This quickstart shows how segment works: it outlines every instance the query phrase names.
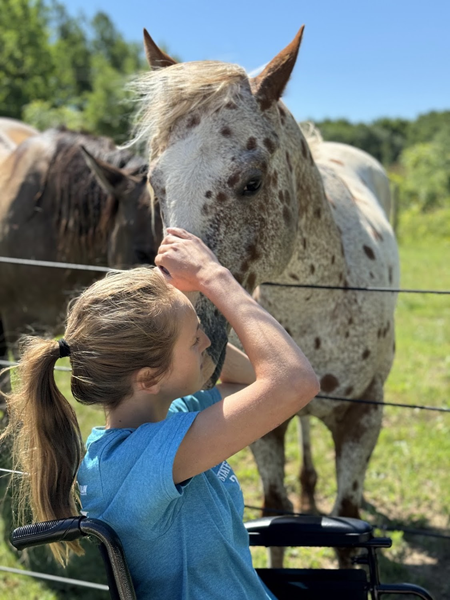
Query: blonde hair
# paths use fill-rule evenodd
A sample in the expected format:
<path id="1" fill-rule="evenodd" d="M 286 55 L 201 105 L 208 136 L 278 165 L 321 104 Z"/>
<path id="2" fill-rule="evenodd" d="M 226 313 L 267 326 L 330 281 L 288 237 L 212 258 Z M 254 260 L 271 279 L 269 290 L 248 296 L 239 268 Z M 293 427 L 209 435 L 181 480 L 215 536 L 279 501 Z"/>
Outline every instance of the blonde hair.
<path id="1" fill-rule="evenodd" d="M 64 337 L 70 348 L 70 359 L 72 367 L 71 390 L 75 399 L 84 404 L 101 404 L 107 409 L 116 406 L 132 393 L 131 374 L 142 368 L 151 368 L 152 381 L 156 381 L 171 368 L 173 349 L 178 333 L 178 325 L 173 311 L 182 304 L 177 293 L 153 268 L 138 268 L 124 272 L 113 272 L 84 291 L 69 307 L 66 330 Z M 7 396 L 9 423 L 0 440 L 10 435 L 13 439 L 13 468 L 25 472 L 15 491 L 19 524 L 24 522 L 30 507 L 35 522 L 64 518 L 77 514 L 79 503 L 76 487 L 76 474 L 83 456 L 83 446 L 75 411 L 57 388 L 54 377 L 54 366 L 60 355 L 59 343 L 54 340 L 26 337 L 22 343 L 17 383 L 13 392 Z M 68 542 L 67 546 L 57 543 L 50 545 L 55 558 L 63 564 L 67 562 L 69 548 L 78 554 L 84 553 L 79 542 Z"/>

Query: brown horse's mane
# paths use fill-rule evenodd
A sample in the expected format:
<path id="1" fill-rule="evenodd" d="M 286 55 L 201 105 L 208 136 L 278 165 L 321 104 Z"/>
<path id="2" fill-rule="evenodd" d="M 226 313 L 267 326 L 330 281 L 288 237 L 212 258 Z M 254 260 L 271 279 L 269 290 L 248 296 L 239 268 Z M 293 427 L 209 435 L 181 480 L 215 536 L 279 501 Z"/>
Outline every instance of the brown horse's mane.
<path id="1" fill-rule="evenodd" d="M 50 197 L 51 208 L 58 236 L 58 250 L 61 256 L 69 257 L 74 246 L 82 250 L 87 260 L 102 260 L 106 253 L 106 241 L 114 221 L 118 206 L 118 200 L 103 189 L 87 164 L 80 149 L 80 145 L 84 146 L 94 157 L 99 158 L 113 166 L 127 169 L 132 174 L 145 174 L 147 170 L 146 160 L 126 150 L 117 148 L 112 139 L 83 133 L 77 133 L 63 129 L 53 129 L 43 134 L 55 146 L 39 197 Z"/>

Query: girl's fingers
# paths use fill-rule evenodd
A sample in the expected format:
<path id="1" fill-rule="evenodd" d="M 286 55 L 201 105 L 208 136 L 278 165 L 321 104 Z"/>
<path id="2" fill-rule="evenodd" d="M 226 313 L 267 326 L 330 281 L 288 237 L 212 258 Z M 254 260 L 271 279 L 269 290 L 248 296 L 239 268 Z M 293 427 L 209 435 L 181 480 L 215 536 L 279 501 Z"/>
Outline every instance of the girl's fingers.
<path id="1" fill-rule="evenodd" d="M 166 229 L 168 233 L 177 237 L 187 239 L 192 236 L 184 229 L 176 227 L 170 227 Z"/>

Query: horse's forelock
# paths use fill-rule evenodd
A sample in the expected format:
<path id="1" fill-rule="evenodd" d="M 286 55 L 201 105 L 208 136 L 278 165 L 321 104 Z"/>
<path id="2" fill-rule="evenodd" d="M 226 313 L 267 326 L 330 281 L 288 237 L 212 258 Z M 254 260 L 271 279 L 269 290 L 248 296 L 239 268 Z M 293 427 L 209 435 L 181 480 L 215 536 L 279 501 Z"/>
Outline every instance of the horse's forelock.
<path id="1" fill-rule="evenodd" d="M 154 70 L 139 77 L 130 86 L 138 98 L 139 106 L 135 120 L 134 136 L 130 143 L 124 146 L 126 148 L 144 139 L 149 140 L 150 158 L 164 148 L 175 123 L 189 112 L 208 109 L 211 113 L 235 97 L 241 84 L 248 79 L 245 70 L 237 65 L 213 61 L 198 61 L 200 62 L 180 63 L 167 68 Z"/>

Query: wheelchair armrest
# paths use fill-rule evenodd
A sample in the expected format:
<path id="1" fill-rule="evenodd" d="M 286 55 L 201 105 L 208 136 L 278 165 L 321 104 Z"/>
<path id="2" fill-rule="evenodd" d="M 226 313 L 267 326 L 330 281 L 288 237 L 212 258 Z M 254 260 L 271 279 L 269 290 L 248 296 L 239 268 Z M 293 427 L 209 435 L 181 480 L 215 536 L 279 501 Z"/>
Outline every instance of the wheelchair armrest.
<path id="1" fill-rule="evenodd" d="M 114 529 L 106 523 L 96 519 L 91 519 L 84 516 L 75 516 L 70 518 L 31 524 L 15 529 L 11 535 L 11 542 L 16 549 L 21 550 L 29 547 L 58 542 L 66 542 L 73 541 L 86 536 L 94 537 L 99 543 L 99 550 L 104 562 L 110 593 L 111 600 L 136 600 L 135 592 L 120 539 Z"/>
<path id="2" fill-rule="evenodd" d="M 13 531 L 10 539 L 13 546 L 18 550 L 22 550 L 26 548 L 51 543 L 64 541 L 67 542 L 74 541 L 85 535 L 80 528 L 80 522 L 86 517 L 80 516 L 69 518 L 26 525 L 18 528 Z"/>
<path id="3" fill-rule="evenodd" d="M 366 522 L 357 519 L 340 517 L 328 517 L 304 515 L 300 516 L 283 516 L 265 517 L 244 523 L 249 535 L 250 545 L 257 546 L 288 546 L 331 547 L 353 547 L 364 546 L 373 538 L 373 527 Z"/>

